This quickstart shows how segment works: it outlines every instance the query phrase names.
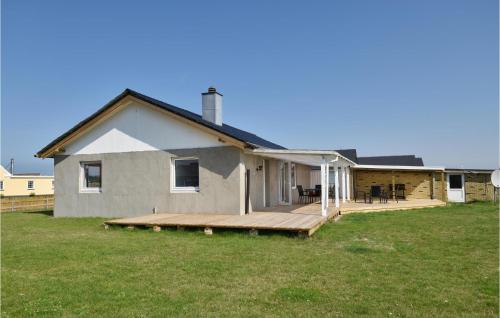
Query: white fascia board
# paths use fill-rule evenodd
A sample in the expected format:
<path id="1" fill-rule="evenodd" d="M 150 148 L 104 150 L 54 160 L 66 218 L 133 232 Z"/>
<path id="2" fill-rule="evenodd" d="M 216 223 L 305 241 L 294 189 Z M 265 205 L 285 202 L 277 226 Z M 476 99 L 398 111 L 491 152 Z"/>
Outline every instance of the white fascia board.
<path id="1" fill-rule="evenodd" d="M 1 165 L 0 166 L 3 171 L 4 176 L 11 176 L 11 173 Z"/>
<path id="2" fill-rule="evenodd" d="M 315 157 L 314 161 L 314 165 L 320 165 L 324 158 L 331 161 L 336 161 L 339 157 L 350 164 L 355 165 L 355 163 L 337 152 L 332 150 L 314 150 L 292 149 L 278 149 L 260 148 L 259 148 L 248 151 L 248 152 L 254 154 L 258 154 L 264 156 L 273 157 L 277 158 L 281 156 L 289 155 L 291 157 L 293 156 L 297 158 L 296 156 L 306 156 Z M 290 161 L 294 161 L 293 159 Z"/>
<path id="3" fill-rule="evenodd" d="M 55 178 L 53 176 L 37 175 L 10 175 L 12 176 L 8 176 L 12 179 L 51 179 Z"/>
<path id="4" fill-rule="evenodd" d="M 444 171 L 445 169 L 444 167 L 428 166 L 404 166 L 384 165 L 356 165 L 352 167 L 355 169 L 363 169 L 384 170 L 404 170 L 423 171 Z"/>
<path id="5" fill-rule="evenodd" d="M 445 172 L 448 173 L 462 173 L 479 174 L 490 174 L 495 170 L 493 169 L 452 169 L 445 169 Z"/>

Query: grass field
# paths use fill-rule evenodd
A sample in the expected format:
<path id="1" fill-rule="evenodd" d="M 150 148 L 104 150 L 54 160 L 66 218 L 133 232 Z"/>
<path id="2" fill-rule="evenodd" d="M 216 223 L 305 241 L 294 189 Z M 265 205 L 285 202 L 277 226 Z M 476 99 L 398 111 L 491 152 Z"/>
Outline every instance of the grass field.
<path id="1" fill-rule="evenodd" d="M 306 316 L 429 317 L 434 316 L 455 317 L 498 316 L 499 208 L 488 202 L 420 210 L 346 215 L 339 222 L 325 224 L 311 239 L 302 239 L 281 234 L 252 237 L 245 233 L 224 232 L 208 237 L 199 232 L 190 232 L 113 229 L 106 232 L 101 226 L 103 219 L 93 218 L 78 219 L 58 218 L 36 213 L 2 213 L 1 253 L 2 259 L 2 317 L 44 316 L 48 317 L 89 316 L 97 317 L 238 316 L 256 317 L 269 316 Z"/>

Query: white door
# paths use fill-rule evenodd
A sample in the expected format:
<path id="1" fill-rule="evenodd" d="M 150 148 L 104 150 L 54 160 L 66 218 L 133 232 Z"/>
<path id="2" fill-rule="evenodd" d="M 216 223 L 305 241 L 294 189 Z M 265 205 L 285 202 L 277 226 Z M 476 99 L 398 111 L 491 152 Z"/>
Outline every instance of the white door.
<path id="1" fill-rule="evenodd" d="M 451 202 L 465 202 L 464 179 L 464 175 L 462 174 L 448 174 L 447 190 L 448 194 L 448 201 Z"/>
<path id="2" fill-rule="evenodd" d="M 284 205 L 291 205 L 291 180 L 290 176 L 291 172 L 290 167 L 290 162 L 284 161 L 279 161 L 279 171 L 278 175 L 279 181 L 279 204 Z"/>

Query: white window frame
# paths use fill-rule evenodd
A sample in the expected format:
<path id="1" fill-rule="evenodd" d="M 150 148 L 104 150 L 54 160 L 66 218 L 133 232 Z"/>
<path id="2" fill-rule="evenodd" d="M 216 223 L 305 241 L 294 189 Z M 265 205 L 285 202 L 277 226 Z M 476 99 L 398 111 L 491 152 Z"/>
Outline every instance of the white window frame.
<path id="1" fill-rule="evenodd" d="M 27 189 L 29 190 L 33 190 L 35 189 L 35 185 L 34 180 L 28 180 L 27 183 Z M 30 188 L 30 181 L 31 183 L 32 186 Z"/>
<path id="2" fill-rule="evenodd" d="M 102 170 L 102 161 L 98 160 L 96 161 L 84 161 L 80 162 L 80 174 L 79 183 L 80 193 L 101 193 L 102 191 L 102 178 L 103 174 Z M 101 187 L 92 187 L 90 188 L 86 187 L 85 172 L 84 166 L 88 164 L 100 164 L 101 168 L 100 170 L 101 174 Z"/>
<path id="3" fill-rule="evenodd" d="M 297 183 L 297 175 L 296 164 L 292 162 L 290 165 L 290 169 L 291 179 L 290 177 L 291 187 L 292 189 L 296 189 Z"/>
<path id="4" fill-rule="evenodd" d="M 175 162 L 178 160 L 197 160 L 198 162 L 198 176 L 200 180 L 199 162 L 199 158 L 197 157 L 174 157 L 171 161 L 170 185 L 171 193 L 198 193 L 200 190 L 199 186 L 197 187 L 176 187 L 175 184 Z"/>

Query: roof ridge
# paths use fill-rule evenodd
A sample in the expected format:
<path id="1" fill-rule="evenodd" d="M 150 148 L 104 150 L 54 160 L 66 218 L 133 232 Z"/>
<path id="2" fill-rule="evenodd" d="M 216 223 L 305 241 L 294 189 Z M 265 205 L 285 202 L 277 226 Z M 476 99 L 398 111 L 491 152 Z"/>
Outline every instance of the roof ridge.
<path id="1" fill-rule="evenodd" d="M 56 145 L 70 135 L 82 128 L 86 123 L 99 116 L 107 109 L 128 95 L 132 96 L 146 102 L 150 103 L 159 108 L 185 118 L 230 137 L 240 141 L 252 147 L 255 145 L 259 147 L 275 149 L 287 149 L 282 146 L 269 141 L 262 138 L 257 135 L 241 129 L 225 124 L 219 126 L 206 120 L 200 115 L 184 108 L 179 107 L 149 96 L 143 94 L 129 88 L 126 88 L 125 90 L 89 116 L 84 119 L 55 139 L 39 151 L 35 156 L 42 157 L 46 157 L 53 154 L 45 154 L 49 151 Z"/>

